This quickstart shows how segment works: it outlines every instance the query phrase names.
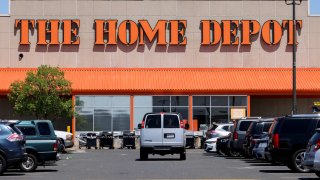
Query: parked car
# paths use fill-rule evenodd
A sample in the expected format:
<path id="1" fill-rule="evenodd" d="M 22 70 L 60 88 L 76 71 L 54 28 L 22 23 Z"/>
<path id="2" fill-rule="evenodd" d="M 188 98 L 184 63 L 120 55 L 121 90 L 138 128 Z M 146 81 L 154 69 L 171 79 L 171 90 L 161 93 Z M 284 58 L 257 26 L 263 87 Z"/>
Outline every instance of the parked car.
<path id="1" fill-rule="evenodd" d="M 315 133 L 311 138 L 308 143 L 304 157 L 303 164 L 306 168 L 314 170 L 315 174 L 319 177 L 320 177 L 320 150 L 319 152 L 320 146 L 320 128 L 318 128 Z"/>
<path id="2" fill-rule="evenodd" d="M 320 114 L 302 114 L 298 115 L 293 115 L 277 118 L 276 118 L 271 127 L 269 133 L 270 133 L 269 138 L 268 148 L 266 152 L 268 158 L 276 162 L 281 162 L 287 165 L 292 171 L 301 172 L 308 172 L 311 170 L 304 167 L 302 163 L 303 158 L 306 150 L 307 144 L 309 140 L 315 132 L 315 131 L 320 125 Z"/>
<path id="3" fill-rule="evenodd" d="M 25 147 L 25 140 L 22 134 L 19 130 L 14 127 L 14 124 L 9 123 L 5 122 L 0 122 L 0 174 L 1 174 L 8 168 L 6 167 L 15 166 L 22 162 L 26 160 L 27 157 Z"/>
<path id="4" fill-rule="evenodd" d="M 141 124 L 137 125 L 141 128 L 140 143 L 140 159 L 144 160 L 148 159 L 148 154 L 158 154 L 162 155 L 171 154 L 180 154 L 180 159 L 185 161 L 186 157 L 186 142 L 184 125 L 182 120 L 183 120 L 180 114 L 170 113 L 147 113 L 144 117 Z"/>
<path id="5" fill-rule="evenodd" d="M 206 133 L 206 139 L 208 139 L 213 138 L 218 136 L 219 137 L 226 136 L 233 130 L 234 124 L 232 123 L 226 123 L 218 124 L 214 123 L 209 129 Z"/>
<path id="6" fill-rule="evenodd" d="M 207 131 L 206 136 L 206 140 L 204 144 L 204 147 L 205 151 L 210 152 L 216 152 L 216 146 L 217 138 L 224 136 L 226 136 L 230 134 L 230 132 L 233 128 L 233 124 L 231 123 L 227 123 L 223 124 L 213 124 L 211 128 Z"/>
<path id="7" fill-rule="evenodd" d="M 229 155 L 230 153 L 230 148 L 229 150 L 228 145 L 231 133 L 229 135 L 217 138 L 216 146 L 216 150 L 217 154 L 222 155 Z"/>
<path id="8" fill-rule="evenodd" d="M 56 131 L 54 131 L 58 139 L 59 148 L 58 148 L 60 153 L 61 152 L 65 151 L 65 148 L 70 148 L 74 146 L 73 138 L 73 134 L 65 131 L 54 130 Z"/>
<path id="9" fill-rule="evenodd" d="M 265 137 L 268 136 L 268 132 L 270 127 L 273 122 L 273 119 L 260 119 L 256 121 L 254 121 L 252 122 L 249 127 L 246 133 L 245 138 L 244 145 L 243 143 L 244 155 L 247 157 L 251 157 L 253 156 L 252 151 L 255 146 L 256 142 L 260 139 Z"/>
<path id="10" fill-rule="evenodd" d="M 252 121 L 257 121 L 262 118 L 260 117 L 245 117 L 234 121 L 234 129 L 232 133 L 231 134 L 228 146 L 230 150 L 231 154 L 237 155 L 241 154 L 245 154 L 244 153 L 243 145 L 245 141 L 245 136 L 248 129 Z"/>
<path id="11" fill-rule="evenodd" d="M 269 139 L 269 136 L 265 136 L 265 137 L 256 140 L 255 145 L 252 150 L 253 156 L 255 159 L 271 161 L 271 160 L 268 159 L 265 154 Z"/>
<path id="12" fill-rule="evenodd" d="M 34 171 L 38 165 L 44 165 L 45 163 L 57 161 L 59 159 L 58 148 L 57 136 L 55 135 L 53 126 L 50 120 L 34 120 L 30 121 L 22 121 L 16 124 L 16 128 L 17 126 L 26 137 L 26 144 L 27 160 L 21 163 L 20 164 L 20 170 L 27 172 Z"/>

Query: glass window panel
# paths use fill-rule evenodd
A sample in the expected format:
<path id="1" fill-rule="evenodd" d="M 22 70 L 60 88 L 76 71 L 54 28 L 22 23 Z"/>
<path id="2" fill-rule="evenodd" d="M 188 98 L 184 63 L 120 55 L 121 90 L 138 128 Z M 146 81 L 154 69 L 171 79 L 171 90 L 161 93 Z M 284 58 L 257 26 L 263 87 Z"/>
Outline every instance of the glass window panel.
<path id="1" fill-rule="evenodd" d="M 171 107 L 171 112 L 179 113 L 181 114 L 183 119 L 188 120 L 189 116 L 189 108 L 187 107 Z"/>
<path id="2" fill-rule="evenodd" d="M 194 107 L 193 110 L 193 120 L 197 120 L 198 122 L 198 128 L 199 128 L 201 124 L 206 124 L 209 128 L 210 120 L 210 107 Z"/>
<path id="3" fill-rule="evenodd" d="M 314 16 L 320 16 L 320 1 L 318 0 L 309 0 L 309 15 Z"/>
<path id="4" fill-rule="evenodd" d="M 152 112 L 153 108 L 151 107 L 137 107 L 139 108 L 134 108 L 134 128 L 138 128 L 138 123 L 139 125 L 142 121 L 145 114 L 148 113 Z"/>
<path id="5" fill-rule="evenodd" d="M 210 96 L 193 96 L 193 106 L 210 106 Z"/>
<path id="6" fill-rule="evenodd" d="M 247 96 L 230 96 L 229 98 L 230 106 L 247 106 Z"/>
<path id="7" fill-rule="evenodd" d="M 153 106 L 170 106 L 170 96 L 153 96 Z"/>
<path id="8" fill-rule="evenodd" d="M 171 96 L 171 106 L 188 106 L 189 102 L 188 104 L 188 96 Z"/>
<path id="9" fill-rule="evenodd" d="M 48 123 L 44 122 L 41 122 L 37 123 L 38 130 L 40 135 L 42 135 L 46 136 L 51 134 L 51 131 Z"/>
<path id="10" fill-rule="evenodd" d="M 211 99 L 211 106 L 228 106 L 228 96 L 212 96 Z"/>
<path id="11" fill-rule="evenodd" d="M 130 107 L 130 97 L 128 96 L 113 96 L 112 99 L 112 107 Z"/>
<path id="12" fill-rule="evenodd" d="M 130 130 L 130 108 L 113 108 L 112 111 L 113 130 L 113 131 L 117 131 Z"/>
<path id="13" fill-rule="evenodd" d="M 92 96 L 76 96 L 76 106 L 89 107 L 93 107 L 94 105 L 94 97 Z"/>
<path id="14" fill-rule="evenodd" d="M 180 126 L 180 124 L 179 119 L 177 115 L 164 115 L 164 119 L 163 126 L 165 128 L 179 128 Z"/>
<path id="15" fill-rule="evenodd" d="M 146 119 L 145 126 L 145 128 L 161 128 L 161 115 L 148 115 Z"/>
<path id="16" fill-rule="evenodd" d="M 0 15 L 9 15 L 10 11 L 10 5 L 9 1 L 11 0 L 0 0 Z"/>
<path id="17" fill-rule="evenodd" d="M 152 107 L 152 112 L 158 113 L 159 112 L 170 112 L 170 107 Z"/>
<path id="18" fill-rule="evenodd" d="M 134 99 L 134 106 L 137 107 L 151 107 L 153 103 L 152 104 L 153 100 L 153 97 L 151 96 L 135 96 Z"/>
<path id="19" fill-rule="evenodd" d="M 97 107 L 111 107 L 112 96 L 94 96 L 94 106 Z"/>
<path id="20" fill-rule="evenodd" d="M 93 131 L 93 108 L 90 108 L 76 107 L 76 130 L 79 131 Z"/>
<path id="21" fill-rule="evenodd" d="M 218 123 L 227 123 L 228 121 L 228 108 L 226 107 L 224 108 L 211 108 L 211 123 L 215 122 Z"/>
<path id="22" fill-rule="evenodd" d="M 94 131 L 112 131 L 112 124 L 111 120 L 112 120 L 111 112 L 111 108 L 95 108 L 94 111 Z"/>

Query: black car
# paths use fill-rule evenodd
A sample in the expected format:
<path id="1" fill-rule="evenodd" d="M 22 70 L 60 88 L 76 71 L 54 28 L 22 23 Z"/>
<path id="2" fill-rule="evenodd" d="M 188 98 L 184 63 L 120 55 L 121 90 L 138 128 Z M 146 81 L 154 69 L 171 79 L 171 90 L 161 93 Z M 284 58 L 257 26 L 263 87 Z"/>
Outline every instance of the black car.
<path id="1" fill-rule="evenodd" d="M 20 131 L 15 127 L 14 128 L 14 124 L 4 122 L 0 122 L 0 174 L 1 174 L 8 168 L 6 167 L 15 166 L 22 162 L 26 160 L 27 156 L 26 155 L 25 145 L 25 141 L 24 137 Z"/>
<path id="2" fill-rule="evenodd" d="M 253 121 L 250 125 L 246 133 L 245 140 L 244 145 L 243 143 L 244 155 L 247 157 L 251 157 L 253 156 L 252 151 L 255 146 L 256 142 L 260 139 L 263 138 L 268 135 L 268 132 L 270 127 L 273 122 L 273 119 L 261 119 L 257 121 Z"/>
<path id="3" fill-rule="evenodd" d="M 224 136 L 217 138 L 216 146 L 216 150 L 217 154 L 222 155 L 229 155 L 230 151 L 230 149 L 228 147 L 229 140 L 230 136 L 230 133 L 228 136 Z"/>
<path id="4" fill-rule="evenodd" d="M 276 118 L 271 127 L 269 133 L 269 141 L 266 153 L 267 157 L 273 161 L 277 162 L 281 162 L 288 166 L 292 170 L 298 172 L 309 172 L 310 170 L 304 167 L 302 163 L 305 151 L 309 140 L 315 132 L 316 129 L 320 127 L 320 114 L 302 114 L 300 115 L 293 115 L 277 118 Z"/>

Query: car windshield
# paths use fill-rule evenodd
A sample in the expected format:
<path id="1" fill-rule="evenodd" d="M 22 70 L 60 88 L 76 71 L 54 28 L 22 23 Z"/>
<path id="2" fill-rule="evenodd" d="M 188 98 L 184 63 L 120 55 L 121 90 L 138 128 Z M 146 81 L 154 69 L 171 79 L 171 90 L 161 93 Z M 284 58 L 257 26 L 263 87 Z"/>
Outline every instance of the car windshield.
<path id="1" fill-rule="evenodd" d="M 208 139 L 213 138 L 221 137 L 218 135 L 220 134 L 214 133 L 208 135 Z"/>
<path id="2" fill-rule="evenodd" d="M 216 124 L 212 124 L 212 125 L 209 130 L 214 130 L 219 126 Z"/>

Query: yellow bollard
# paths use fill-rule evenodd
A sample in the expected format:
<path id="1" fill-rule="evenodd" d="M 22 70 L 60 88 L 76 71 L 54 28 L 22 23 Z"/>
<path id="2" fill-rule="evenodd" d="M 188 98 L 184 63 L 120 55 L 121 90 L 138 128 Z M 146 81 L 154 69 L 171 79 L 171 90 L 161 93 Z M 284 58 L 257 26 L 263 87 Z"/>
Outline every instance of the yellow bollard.
<path id="1" fill-rule="evenodd" d="M 71 130 L 71 126 L 67 126 L 67 132 L 69 132 L 70 134 Z"/>

